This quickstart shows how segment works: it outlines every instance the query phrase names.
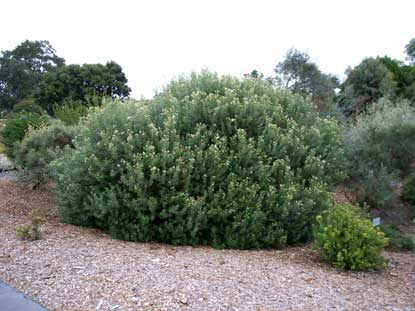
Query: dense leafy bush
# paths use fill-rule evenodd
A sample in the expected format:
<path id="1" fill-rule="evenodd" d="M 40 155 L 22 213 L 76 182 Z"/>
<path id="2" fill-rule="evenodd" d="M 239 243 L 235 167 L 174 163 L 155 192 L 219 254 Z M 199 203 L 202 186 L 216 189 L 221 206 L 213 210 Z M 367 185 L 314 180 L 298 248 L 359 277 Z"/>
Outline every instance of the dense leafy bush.
<path id="1" fill-rule="evenodd" d="M 317 222 L 313 230 L 316 248 L 319 252 L 322 258 L 333 263 L 338 269 L 364 270 L 369 269 L 376 269 L 381 267 L 384 261 L 381 255 L 383 248 L 387 245 L 388 241 L 382 232 L 372 226 L 371 222 L 366 218 L 359 207 L 348 205 L 336 205 L 317 216 Z"/>
<path id="2" fill-rule="evenodd" d="M 54 121 L 48 127 L 44 127 L 37 130 L 30 131 L 26 137 L 15 147 L 15 164 L 20 168 L 20 178 L 26 182 L 30 182 L 34 187 L 49 180 L 49 164 L 60 155 L 66 146 L 72 146 L 72 141 L 75 135 L 76 131 L 75 127 L 66 126 L 60 121 Z"/>
<path id="3" fill-rule="evenodd" d="M 6 153 L 10 158 L 14 158 L 15 145 L 19 142 L 24 138 L 29 127 L 34 128 L 38 128 L 48 123 L 48 118 L 42 115 L 31 113 L 19 113 L 8 118 L 3 128 L 0 133 L 2 143 L 6 146 Z"/>
<path id="4" fill-rule="evenodd" d="M 105 65 L 99 64 L 87 64 L 79 65 L 73 64 L 59 67 L 52 71 L 47 72 L 39 85 L 38 90 L 34 95 L 36 103 L 42 106 L 48 113 L 52 113 L 54 104 L 62 105 L 67 100 L 75 101 L 85 104 L 89 103 L 91 98 L 102 98 L 106 97 L 117 98 L 127 98 L 131 90 L 127 85 L 127 79 L 120 65 L 113 61 L 109 61 Z"/>
<path id="5" fill-rule="evenodd" d="M 67 125 L 77 125 L 79 122 L 80 118 L 86 115 L 88 110 L 88 108 L 84 106 L 85 105 L 81 102 L 70 101 L 66 100 L 64 105 L 60 106 L 61 105 L 55 105 L 53 109 L 53 115 L 58 119 L 62 121 Z"/>
<path id="6" fill-rule="evenodd" d="M 415 251 L 415 235 L 406 234 L 402 233 L 394 226 L 390 224 L 382 224 L 380 228 L 384 233 L 389 240 L 389 246 L 393 249 L 401 250 L 402 249 L 411 251 Z"/>
<path id="7" fill-rule="evenodd" d="M 415 206 L 415 173 L 412 173 L 405 179 L 402 192 L 402 199 L 408 203 Z"/>
<path id="8" fill-rule="evenodd" d="M 393 73 L 384 65 L 380 59 L 366 58 L 360 64 L 349 71 L 347 79 L 342 83 L 339 101 L 339 105 L 347 118 L 354 117 L 365 111 L 370 103 L 372 103 L 383 97 L 394 96 L 396 91 L 396 84 Z"/>
<path id="9" fill-rule="evenodd" d="M 21 113 L 31 113 L 40 115 L 44 114 L 43 108 L 36 104 L 35 104 L 33 100 L 31 99 L 25 99 L 13 106 L 12 113 L 16 114 Z"/>
<path id="10" fill-rule="evenodd" d="M 394 183 L 398 174 L 405 174 L 411 166 L 415 158 L 415 145 L 413 141 L 415 134 L 415 108 L 405 102 L 401 102 L 396 105 L 386 100 L 381 100 L 371 107 L 367 113 L 358 117 L 355 124 L 351 125 L 345 132 L 344 141 L 348 173 L 352 181 L 356 182 L 363 193 L 362 200 L 366 201 L 377 207 L 389 207 L 394 198 Z"/>
<path id="11" fill-rule="evenodd" d="M 309 104 L 300 97 L 274 88 L 264 81 L 249 79 L 241 81 L 230 77 L 221 77 L 205 72 L 174 81 L 150 102 L 109 103 L 100 111 L 88 115 L 74 141 L 75 148 L 54 162 L 57 184 L 56 191 L 62 221 L 75 224 L 97 227 L 108 231 L 116 238 L 141 241 L 159 241 L 176 244 L 208 244 L 219 247 L 251 248 L 280 246 L 284 244 L 306 241 L 311 235 L 311 226 L 316 214 L 330 204 L 327 187 L 340 178 L 342 158 L 339 138 L 334 121 L 320 119 Z"/>

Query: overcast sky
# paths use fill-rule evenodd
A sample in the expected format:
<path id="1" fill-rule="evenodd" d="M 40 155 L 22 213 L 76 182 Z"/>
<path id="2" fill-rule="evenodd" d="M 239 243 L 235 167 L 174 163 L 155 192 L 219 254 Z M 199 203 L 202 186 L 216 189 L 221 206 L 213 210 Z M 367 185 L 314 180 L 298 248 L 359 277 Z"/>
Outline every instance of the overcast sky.
<path id="1" fill-rule="evenodd" d="M 172 78 L 180 74 L 207 68 L 222 74 L 242 75 L 255 69 L 269 75 L 291 46 L 308 52 L 322 71 L 342 77 L 347 65 L 355 66 L 366 56 L 386 55 L 404 60 L 404 47 L 415 34 L 415 0 L 373 1 L 338 1 L 334 0 L 274 1 L 257 0 L 247 1 L 214 0 L 198 1 L 161 0 L 71 1 L 34 1 L 2 0 L 0 4 L 0 50 L 10 50 L 25 40 L 48 40 L 67 63 L 104 63 L 110 60 L 118 62 L 123 68 L 133 92 L 132 97 L 151 96 Z"/>

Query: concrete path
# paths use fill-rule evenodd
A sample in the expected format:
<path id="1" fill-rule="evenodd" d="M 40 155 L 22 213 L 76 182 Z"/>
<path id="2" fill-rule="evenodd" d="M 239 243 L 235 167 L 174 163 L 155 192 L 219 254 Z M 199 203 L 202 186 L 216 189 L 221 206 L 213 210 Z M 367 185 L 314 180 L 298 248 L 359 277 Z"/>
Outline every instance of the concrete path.
<path id="1" fill-rule="evenodd" d="M 0 281 L 0 310 L 3 311 L 48 311 L 38 304 L 32 301 L 22 294 L 18 292 L 13 288 Z"/>

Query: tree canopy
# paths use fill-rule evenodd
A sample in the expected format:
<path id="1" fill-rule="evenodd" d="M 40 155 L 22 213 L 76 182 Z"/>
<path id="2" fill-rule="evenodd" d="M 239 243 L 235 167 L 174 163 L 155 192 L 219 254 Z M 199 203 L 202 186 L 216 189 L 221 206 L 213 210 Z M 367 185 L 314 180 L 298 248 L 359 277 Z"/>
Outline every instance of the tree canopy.
<path id="1" fill-rule="evenodd" d="M 5 51 L 1 52 L 0 61 L 0 110 L 9 110 L 18 102 L 23 99 L 31 96 L 35 93 L 43 75 L 52 70 L 65 64 L 64 59 L 56 55 L 56 51 L 48 41 L 32 41 L 26 40 L 11 51 Z"/>
<path id="2" fill-rule="evenodd" d="M 411 64 L 415 65 L 415 38 L 412 38 L 409 43 L 405 46 L 405 51 L 407 55 L 407 59 Z"/>
<path id="3" fill-rule="evenodd" d="M 305 97 L 309 96 L 320 112 L 323 112 L 331 109 L 331 105 L 335 96 L 335 90 L 338 85 L 338 81 L 336 77 L 331 75 L 325 74 L 321 72 L 317 65 L 310 60 L 310 56 L 306 53 L 295 49 L 290 49 L 286 55 L 284 61 L 278 63 L 274 70 L 275 74 L 274 80 L 277 84 Z"/>
<path id="4" fill-rule="evenodd" d="M 365 110 L 368 104 L 386 96 L 393 96 L 396 94 L 397 84 L 394 79 L 394 75 L 382 61 L 378 58 L 366 58 L 358 65 L 351 70 L 350 71 L 347 78 L 343 83 L 341 87 L 341 93 L 339 103 L 340 106 L 347 117 L 358 114 Z"/>
<path id="5" fill-rule="evenodd" d="M 127 85 L 127 80 L 125 75 L 122 70 L 121 66 L 115 62 L 111 61 L 104 65 L 100 64 L 68 65 L 46 74 L 39 86 L 39 90 L 35 96 L 35 101 L 50 113 L 54 104 L 62 105 L 65 100 L 78 101 L 85 104 L 93 97 L 100 97 L 123 98 L 128 97 L 130 93 L 130 89 Z"/>

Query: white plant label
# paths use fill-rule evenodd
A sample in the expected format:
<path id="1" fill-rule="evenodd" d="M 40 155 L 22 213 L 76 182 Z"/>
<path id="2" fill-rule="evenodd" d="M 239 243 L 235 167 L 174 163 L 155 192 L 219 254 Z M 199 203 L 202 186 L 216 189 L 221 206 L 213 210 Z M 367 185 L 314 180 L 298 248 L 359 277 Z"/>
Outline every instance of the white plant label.
<path id="1" fill-rule="evenodd" d="M 373 226 L 376 227 L 374 226 L 379 226 L 380 224 L 380 217 L 376 217 L 378 218 L 373 218 L 372 221 Z"/>

